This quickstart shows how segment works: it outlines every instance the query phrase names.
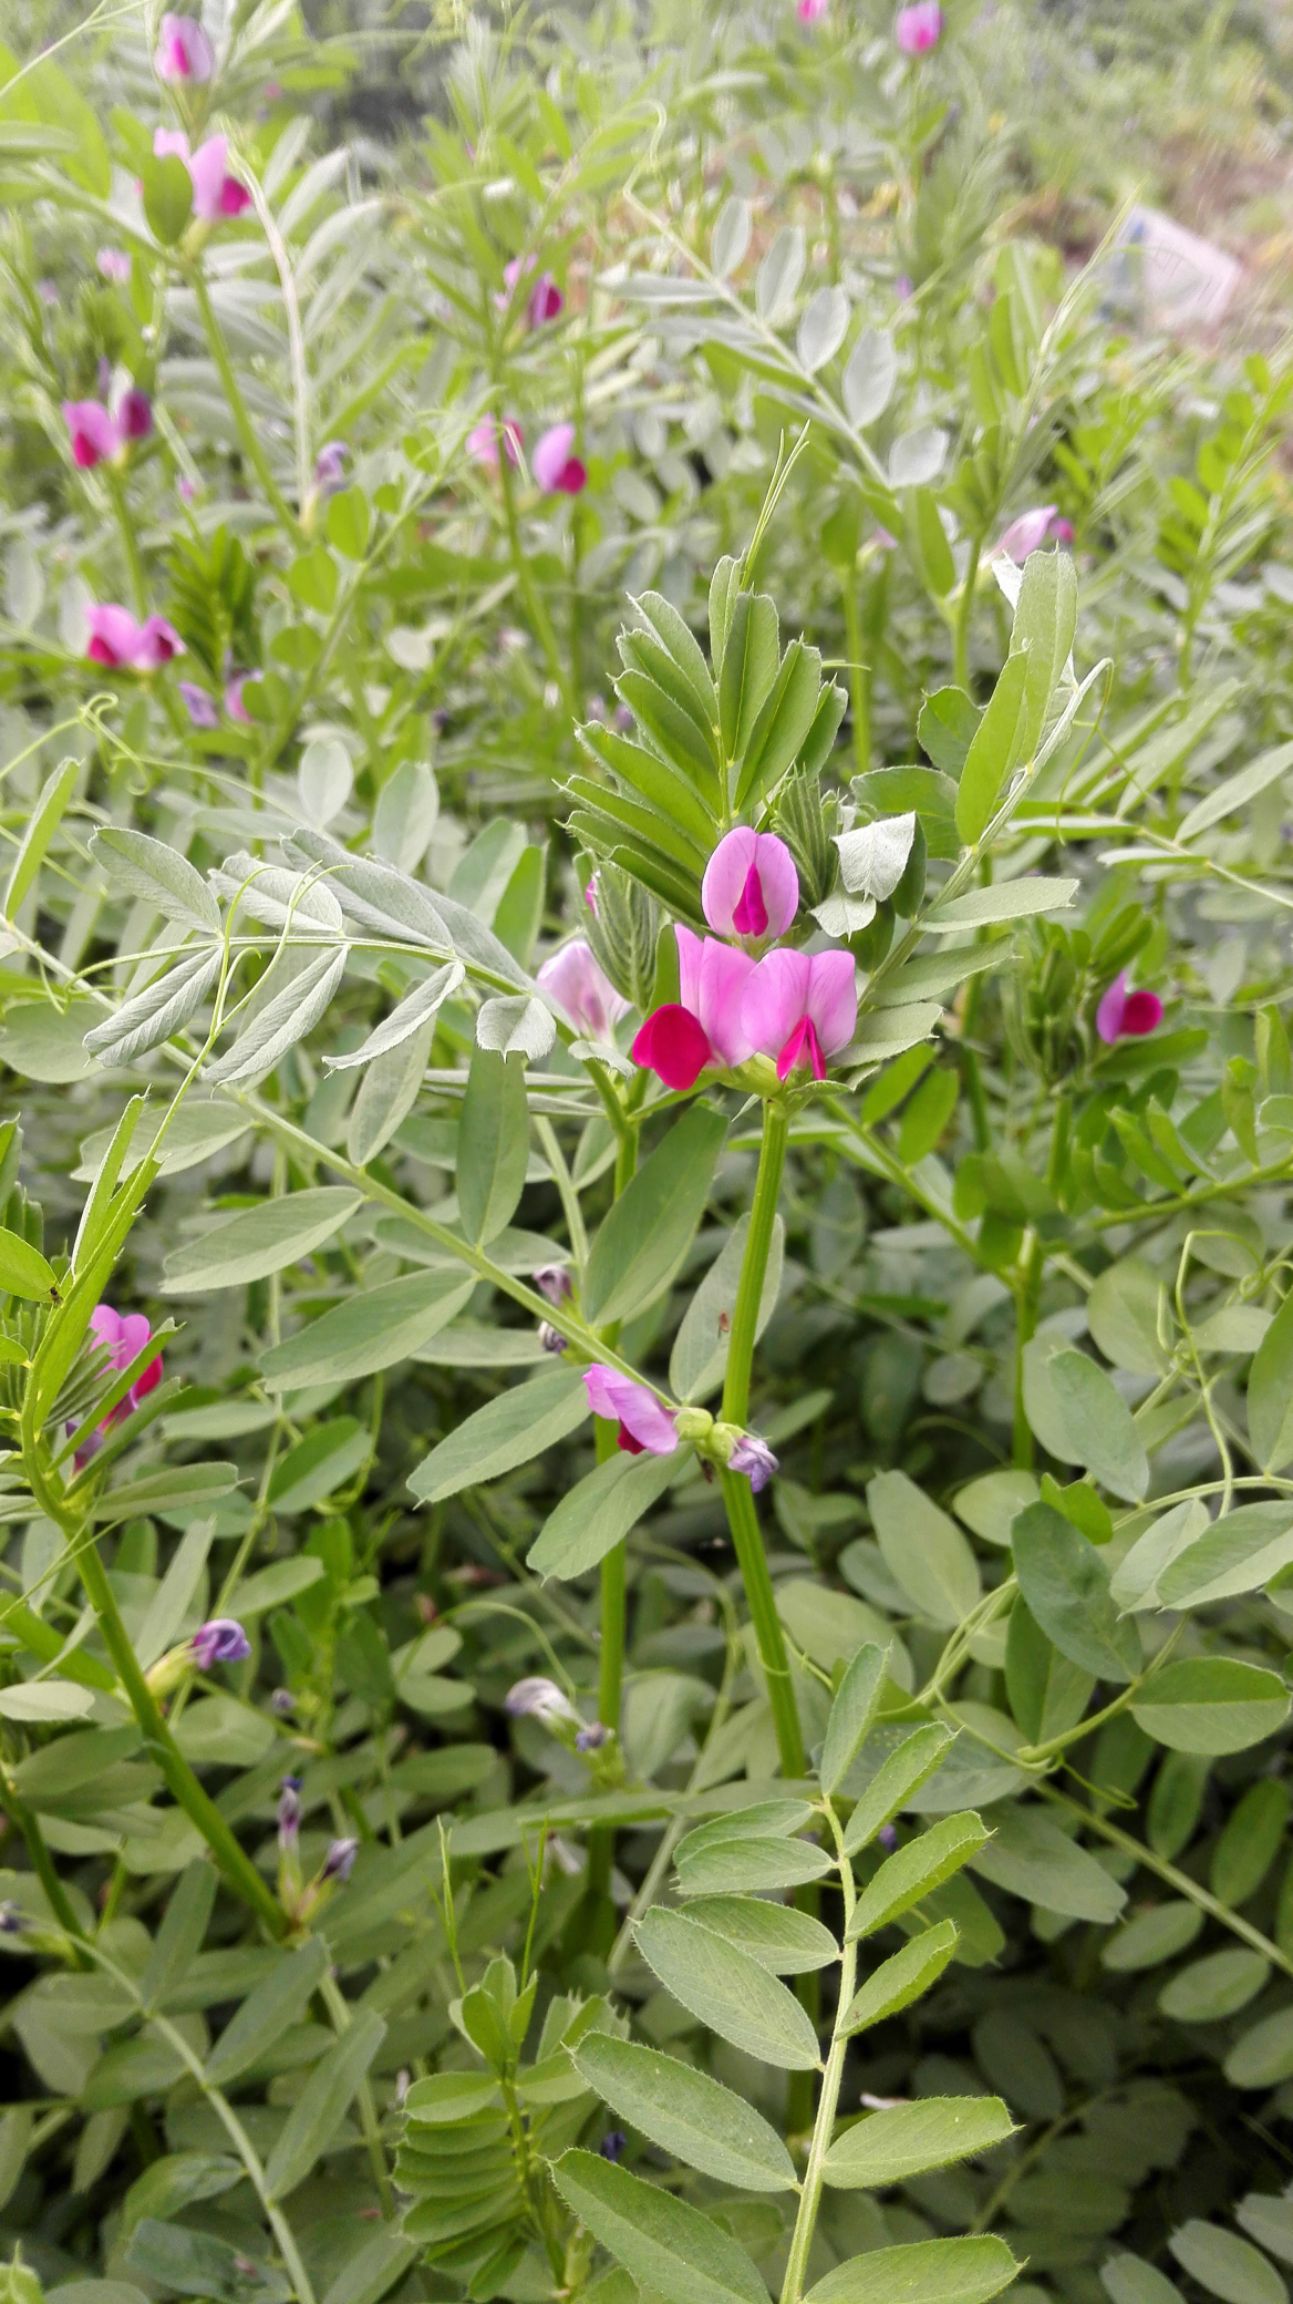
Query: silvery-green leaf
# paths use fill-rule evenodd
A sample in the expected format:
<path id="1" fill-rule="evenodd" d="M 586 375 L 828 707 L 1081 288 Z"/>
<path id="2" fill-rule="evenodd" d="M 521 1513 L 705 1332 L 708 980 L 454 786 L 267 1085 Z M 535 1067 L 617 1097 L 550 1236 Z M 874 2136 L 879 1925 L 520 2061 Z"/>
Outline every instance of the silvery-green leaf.
<path id="1" fill-rule="evenodd" d="M 165 1041 L 188 1022 L 220 974 L 221 952 L 206 949 L 188 954 L 86 1035 L 84 1045 L 89 1053 L 114 1064 L 125 1065 Z"/>
<path id="2" fill-rule="evenodd" d="M 413 988 L 368 1036 L 359 1048 L 346 1054 L 325 1056 L 324 1063 L 330 1070 L 346 1070 L 363 1066 L 398 1047 L 425 1024 L 465 980 L 465 971 L 460 961 L 454 960 L 443 965 Z"/>
<path id="3" fill-rule="evenodd" d="M 287 1051 L 303 1040 L 326 1010 L 346 969 L 345 950 L 316 952 L 260 1007 L 228 1052 L 208 1068 L 209 1081 L 225 1084 L 268 1072 Z M 280 981 L 281 967 L 277 962 L 264 982 Z"/>
<path id="4" fill-rule="evenodd" d="M 166 918 L 209 934 L 220 933 L 220 913 L 208 886 L 192 865 L 182 856 L 162 842 L 134 829 L 110 825 L 94 834 L 93 851 L 109 878 L 110 885 L 146 902 Z"/>
<path id="5" fill-rule="evenodd" d="M 483 1049 L 496 1051 L 505 1056 L 518 1053 L 531 1060 L 539 1060 L 548 1054 L 555 1043 L 556 1029 L 552 1011 L 537 995 L 499 995 L 484 1002 L 477 1017 L 477 1043 Z"/>
<path id="6" fill-rule="evenodd" d="M 833 836 L 839 853 L 841 878 L 847 893 L 886 902 L 898 886 L 910 856 L 917 826 L 914 810 L 891 818 L 884 818 Z"/>
<path id="7" fill-rule="evenodd" d="M 844 939 L 863 930 L 874 918 L 877 907 L 874 897 L 861 897 L 835 892 L 812 909 L 813 916 L 826 935 L 839 939 Z"/>
<path id="8" fill-rule="evenodd" d="M 353 788 L 354 773 L 349 754 L 344 744 L 336 737 L 317 737 L 304 747 L 297 773 L 298 791 L 303 811 L 312 825 L 327 825 L 344 808 Z"/>
<path id="9" fill-rule="evenodd" d="M 243 850 L 227 858 L 211 875 L 212 884 L 235 909 L 235 932 L 251 919 L 279 929 L 289 924 L 302 935 L 317 927 L 338 935 L 344 926 L 341 905 L 323 878 L 263 863 Z"/>

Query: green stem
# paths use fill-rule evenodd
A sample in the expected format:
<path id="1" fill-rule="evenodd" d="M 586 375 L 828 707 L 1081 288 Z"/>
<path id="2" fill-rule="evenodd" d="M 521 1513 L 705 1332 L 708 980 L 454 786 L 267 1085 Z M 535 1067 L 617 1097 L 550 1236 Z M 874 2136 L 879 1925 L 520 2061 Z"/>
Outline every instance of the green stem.
<path id="1" fill-rule="evenodd" d="M 957 603 L 953 631 L 953 683 L 969 694 L 970 674 L 970 641 L 973 610 L 983 541 L 982 534 L 971 539 L 965 574 Z"/>
<path id="2" fill-rule="evenodd" d="M 627 1631 L 627 1545 L 621 1542 L 602 1560 L 600 1574 L 598 1720 L 618 1736 L 622 1710 L 624 1661 Z M 594 1896 L 609 1898 L 614 1855 L 614 1831 L 609 1826 L 592 1834 L 589 1852 L 589 1885 Z M 618 1134 L 614 1175 L 614 1202 L 625 1192 L 636 1167 L 637 1135 L 631 1130 Z M 596 1454 L 599 1462 L 610 1460 L 618 1447 L 618 1433 L 609 1419 L 598 1418 L 596 1424 Z M 619 1324 L 615 1323 L 605 1329 L 605 1343 L 613 1350 L 618 1342 Z M 613 1093 L 616 1108 L 621 1110 L 618 1096 Z"/>
<path id="3" fill-rule="evenodd" d="M 805 1775 L 806 1752 L 786 1646 L 750 1483 L 744 1475 L 724 1470 L 720 1477 L 724 1503 L 768 1691 L 782 1771 L 794 1780 Z M 784 1103 L 770 1101 L 765 1105 L 762 1147 L 733 1315 L 721 1410 L 721 1421 L 745 1429 L 748 1417 L 754 1351 L 788 1138 L 789 1116 Z"/>
<path id="4" fill-rule="evenodd" d="M 84 1935 L 35 1817 L 10 1784 L 0 1780 L 0 1806 L 25 1843 L 32 1866 L 56 1920 L 68 1938 L 74 1965 L 84 1970 L 90 1964 L 84 1945 Z"/>
<path id="5" fill-rule="evenodd" d="M 847 1936 L 855 1905 L 852 1865 L 843 1848 L 843 1837 L 832 1808 L 826 1807 L 826 1816 L 836 1843 L 844 1922 L 837 2007 L 831 2042 L 823 2074 L 808 2157 L 780 2297 L 780 2304 L 799 2304 L 803 2297 L 824 2182 L 824 2165 L 832 2140 L 847 2052 L 848 2036 L 843 2027 L 856 1990 L 857 1944 Z"/>
<path id="6" fill-rule="evenodd" d="M 191 283 L 210 350 L 217 369 L 242 450 L 258 478 L 269 502 L 281 523 L 293 535 L 298 534 L 299 524 L 276 482 L 261 439 L 248 411 L 204 277 L 196 268 L 191 275 Z"/>
<path id="7" fill-rule="evenodd" d="M 852 736 L 856 771 L 860 774 L 868 773 L 871 763 L 870 667 L 863 661 L 863 634 L 858 598 L 858 572 L 856 561 L 846 570 L 842 587 L 842 598 L 849 665 L 848 669 L 851 704 Z"/>
<path id="8" fill-rule="evenodd" d="M 30 1391 L 22 1413 L 23 1455 L 32 1491 L 42 1511 L 64 1534 L 109 1655 L 144 1738 L 172 1794 L 206 1842 L 226 1880 L 277 1937 L 286 1933 L 287 1919 L 271 1889 L 245 1853 L 232 1830 L 183 1757 L 141 1669 L 91 1530 L 70 1511 L 43 1468 Z"/>
<path id="9" fill-rule="evenodd" d="M 520 530 L 515 491 L 515 474 L 504 443 L 500 442 L 499 463 L 501 490 L 510 555 L 519 593 L 545 657 L 550 675 L 560 692 L 573 718 L 579 716 L 577 699 L 572 691 L 569 670 L 563 659 L 555 631 L 526 555 Z"/>
<path id="10" fill-rule="evenodd" d="M 1020 1256 L 1015 1286 L 1016 1328 L 1013 1397 L 1013 1459 L 1017 1467 L 1031 1469 L 1035 1456 L 1034 1437 L 1027 1413 L 1024 1392 L 1025 1355 L 1036 1331 L 1044 1266 L 1044 1255 L 1036 1233 L 1028 1230 Z"/>
<path id="11" fill-rule="evenodd" d="M 388 2168 L 371 2082 L 366 2075 L 360 2086 L 357 2099 L 361 2127 L 371 2170 L 383 2211 L 387 2219 L 393 2219 L 398 2210 Z M 349 2029 L 353 2021 L 351 2008 L 334 1977 L 329 1973 L 322 1978 L 320 1993 L 327 2009 L 335 2033 L 340 2037 Z"/>
<path id="12" fill-rule="evenodd" d="M 133 606 L 137 617 L 143 620 L 148 614 L 148 589 L 133 525 L 131 521 L 119 473 L 111 464 L 106 464 L 103 471 L 122 545 L 128 573 Z"/>

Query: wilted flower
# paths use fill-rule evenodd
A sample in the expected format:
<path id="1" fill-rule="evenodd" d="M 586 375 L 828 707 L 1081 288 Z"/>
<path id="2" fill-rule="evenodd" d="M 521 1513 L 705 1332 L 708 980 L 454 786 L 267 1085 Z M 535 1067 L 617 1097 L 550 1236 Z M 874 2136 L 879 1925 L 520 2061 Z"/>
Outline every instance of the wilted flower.
<path id="1" fill-rule="evenodd" d="M 210 41 L 199 23 L 192 19 L 168 13 L 162 18 L 159 42 L 154 59 L 155 72 L 162 81 L 204 83 L 210 79 L 214 70 L 214 54 Z"/>
<path id="2" fill-rule="evenodd" d="M 545 1677 L 536 1675 L 523 1678 L 512 1686 L 504 1700 L 504 1708 L 513 1717 L 535 1716 L 546 1724 L 573 1721 L 577 1716 L 569 1700 L 555 1682 Z"/>
<path id="3" fill-rule="evenodd" d="M 545 493 L 579 494 L 587 484 L 587 471 L 583 462 L 574 454 L 575 426 L 567 422 L 547 429 L 536 443 L 531 461 L 535 480 Z"/>
<path id="4" fill-rule="evenodd" d="M 767 1487 L 779 1468 L 778 1460 L 767 1443 L 755 1435 L 746 1433 L 739 1438 L 728 1459 L 728 1469 L 748 1477 L 752 1491 L 757 1494 Z"/>
<path id="5" fill-rule="evenodd" d="M 1102 996 L 1096 1014 L 1096 1029 L 1101 1040 L 1110 1046 L 1123 1037 L 1141 1037 L 1153 1032 L 1162 1021 L 1164 1011 L 1161 999 L 1152 991 L 1129 988 L 1127 974 L 1124 970 L 1114 978 Z"/>
<path id="6" fill-rule="evenodd" d="M 746 827 L 736 827 L 721 840 L 711 856 L 702 881 L 702 906 L 708 925 L 720 934 L 756 938 L 782 935 L 794 922 L 799 903 L 799 882 L 794 860 L 786 843 L 774 834 L 760 834 Z"/>
<path id="7" fill-rule="evenodd" d="M 213 135 L 195 150 L 191 150 L 187 135 L 181 130 L 157 130 L 154 137 L 154 152 L 158 157 L 173 156 L 182 160 L 189 173 L 193 194 L 193 214 L 200 220 L 210 222 L 240 216 L 251 204 L 251 193 L 229 170 L 227 139 L 221 135 Z"/>
<path id="8" fill-rule="evenodd" d="M 87 610 L 88 636 L 86 652 L 89 661 L 111 668 L 151 673 L 175 657 L 186 652 L 178 632 L 163 617 L 152 615 L 141 624 L 121 604 L 94 604 Z"/>
<path id="9" fill-rule="evenodd" d="M 518 464 L 523 443 L 521 427 L 514 418 L 489 416 L 483 419 L 469 433 L 466 440 L 467 453 L 474 461 L 496 470 L 500 462 L 500 443 L 509 463 Z"/>
<path id="10" fill-rule="evenodd" d="M 131 274 L 131 257 L 124 251 L 106 246 L 98 251 L 96 257 L 96 267 L 104 279 L 118 283 L 128 282 Z"/>
<path id="11" fill-rule="evenodd" d="M 220 715 L 215 699 L 202 687 L 193 682 L 182 681 L 178 684 L 180 696 L 188 711 L 193 727 L 206 730 L 218 727 Z"/>
<path id="12" fill-rule="evenodd" d="M 550 993 L 577 1031 L 591 1039 L 605 1040 L 610 1038 L 614 1024 L 627 1013 L 627 1004 L 615 990 L 586 941 L 576 939 L 548 958 L 537 971 L 537 982 Z"/>
<path id="13" fill-rule="evenodd" d="M 554 1355 L 564 1354 L 568 1349 L 568 1340 L 549 1322 L 545 1320 L 539 1323 L 537 1332 L 540 1345 L 544 1352 Z"/>
<path id="14" fill-rule="evenodd" d="M 753 1049 L 775 1058 L 778 1078 L 784 1081 L 794 1070 L 807 1065 L 816 1081 L 825 1078 L 828 1059 L 843 1050 L 852 1038 L 857 1016 L 856 970 L 852 955 L 839 947 L 814 954 L 777 947 L 756 964 L 742 998 L 742 1024 Z"/>
<path id="15" fill-rule="evenodd" d="M 924 55 L 936 47 L 942 35 L 943 23 L 942 9 L 937 0 L 914 0 L 914 4 L 901 8 L 896 19 L 895 37 L 902 54 L 913 57 Z"/>
<path id="16" fill-rule="evenodd" d="M 628 1454 L 670 1455 L 680 1446 L 675 1416 L 649 1387 L 604 1364 L 593 1364 L 584 1372 L 583 1381 L 592 1413 L 618 1423 L 618 1446 Z"/>
<path id="17" fill-rule="evenodd" d="M 326 1853 L 320 1873 L 320 1882 L 335 1882 L 344 1883 L 350 1879 L 359 1846 L 358 1838 L 343 1837 L 332 1840 Z"/>
<path id="18" fill-rule="evenodd" d="M 190 1647 L 193 1660 L 199 1670 L 208 1671 L 217 1663 L 234 1663 L 244 1661 L 251 1653 L 250 1643 L 241 1622 L 230 1618 L 215 1618 L 204 1623 L 192 1637 Z"/>

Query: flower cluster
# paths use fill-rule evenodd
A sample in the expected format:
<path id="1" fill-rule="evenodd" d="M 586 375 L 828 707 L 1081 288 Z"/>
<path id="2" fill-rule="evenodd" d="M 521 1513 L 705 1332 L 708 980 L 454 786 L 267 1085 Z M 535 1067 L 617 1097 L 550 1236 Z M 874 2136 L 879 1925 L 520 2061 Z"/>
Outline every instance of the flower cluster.
<path id="1" fill-rule="evenodd" d="M 535 481 L 543 493 L 579 494 L 587 486 L 587 466 L 574 452 L 575 426 L 567 421 L 545 430 L 536 441 L 529 463 Z M 524 445 L 523 429 L 514 417 L 486 417 L 468 433 L 466 448 L 473 460 L 489 469 L 499 469 L 501 453 L 513 467 L 520 463 Z"/>
<path id="2" fill-rule="evenodd" d="M 147 437 L 152 429 L 152 405 L 147 394 L 133 386 L 122 392 L 111 407 L 92 399 L 63 403 L 62 414 L 67 426 L 73 460 L 80 469 L 92 469 L 104 461 L 124 462 L 132 444 Z"/>
<path id="3" fill-rule="evenodd" d="M 756 1436 L 715 1422 L 705 1411 L 670 1409 L 650 1387 L 607 1365 L 596 1362 L 584 1372 L 583 1381 L 592 1413 L 618 1424 L 618 1448 L 629 1454 L 671 1455 L 688 1440 L 708 1459 L 749 1478 L 752 1490 L 759 1494 L 770 1482 L 778 1468 L 777 1459 L 767 1444 Z"/>
<path id="4" fill-rule="evenodd" d="M 120 1314 L 106 1303 L 98 1305 L 90 1316 L 90 1334 L 96 1344 L 107 1351 L 108 1366 L 116 1373 L 126 1371 L 151 1342 L 151 1329 L 145 1314 Z M 161 1381 L 163 1369 L 160 1353 L 146 1363 L 117 1404 L 106 1414 L 97 1430 L 85 1436 L 76 1451 L 75 1462 L 79 1470 L 90 1461 L 102 1443 L 103 1435 L 126 1419 Z M 75 1427 L 68 1425 L 69 1436 Z"/>
<path id="5" fill-rule="evenodd" d="M 252 196 L 246 186 L 230 171 L 227 138 L 218 134 L 211 136 L 195 149 L 191 149 L 188 136 L 181 130 L 160 129 L 155 132 L 153 149 L 157 157 L 172 156 L 182 160 L 191 181 L 193 213 L 197 219 L 210 223 L 239 216 L 251 205 Z"/>
<path id="6" fill-rule="evenodd" d="M 120 603 L 92 605 L 87 612 L 87 659 L 110 669 L 125 669 L 143 673 L 154 672 L 177 656 L 185 654 L 184 643 L 172 625 L 160 615 L 150 615 L 141 623 Z"/>
<path id="7" fill-rule="evenodd" d="M 839 946 L 814 953 L 777 945 L 757 957 L 745 946 L 784 934 L 792 926 L 799 907 L 799 877 L 789 849 L 777 836 L 739 827 L 723 838 L 710 860 L 702 885 L 702 910 L 714 936 L 701 937 L 681 924 L 677 926 L 680 1000 L 660 1006 L 647 1017 L 632 1045 L 633 1060 L 678 1092 L 690 1090 L 707 1069 L 733 1069 L 757 1054 L 774 1060 L 780 1082 L 803 1069 L 824 1080 L 828 1062 L 849 1044 L 857 1020 L 857 987 L 853 955 Z"/>

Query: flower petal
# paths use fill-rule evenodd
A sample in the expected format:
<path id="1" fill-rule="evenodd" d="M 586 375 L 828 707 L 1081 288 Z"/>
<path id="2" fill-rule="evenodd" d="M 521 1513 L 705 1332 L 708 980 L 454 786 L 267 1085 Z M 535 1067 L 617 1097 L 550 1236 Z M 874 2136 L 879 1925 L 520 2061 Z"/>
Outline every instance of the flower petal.
<path id="1" fill-rule="evenodd" d="M 741 825 L 725 835 L 712 854 L 702 882 L 702 906 L 709 925 L 719 933 L 759 936 L 784 934 L 795 918 L 799 901 L 798 873 L 789 849 L 777 835 L 757 833 Z"/>
<path id="2" fill-rule="evenodd" d="M 1116 976 L 1105 990 L 1096 1012 L 1096 1030 L 1101 1040 L 1112 1046 L 1121 1035 L 1127 998 L 1127 976 L 1124 970 Z"/>
<path id="3" fill-rule="evenodd" d="M 811 973 L 811 960 L 805 952 L 779 947 L 766 954 L 755 966 L 745 986 L 742 1004 L 742 1024 L 752 1049 L 777 1058 L 806 1012 Z"/>
<path id="4" fill-rule="evenodd" d="M 855 962 L 852 955 L 845 949 L 831 949 L 811 955 L 809 985 L 805 1008 L 815 1027 L 826 1056 L 833 1056 L 849 1044 L 856 1024 L 858 1000 Z"/>
<path id="5" fill-rule="evenodd" d="M 655 1010 L 644 1022 L 634 1040 L 630 1051 L 633 1061 L 643 1068 L 653 1070 L 666 1086 L 679 1092 L 690 1090 L 707 1066 L 715 1061 L 715 1055 L 701 1022 L 686 1007 L 670 1003 Z"/>

